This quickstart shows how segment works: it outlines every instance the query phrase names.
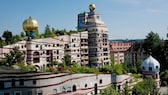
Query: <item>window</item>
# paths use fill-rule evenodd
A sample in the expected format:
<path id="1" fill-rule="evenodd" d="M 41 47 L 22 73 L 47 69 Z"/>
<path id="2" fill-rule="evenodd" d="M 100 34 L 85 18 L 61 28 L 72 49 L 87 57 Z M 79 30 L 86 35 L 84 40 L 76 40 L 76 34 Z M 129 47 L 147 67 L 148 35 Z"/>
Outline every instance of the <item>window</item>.
<path id="1" fill-rule="evenodd" d="M 155 67 L 158 69 L 158 66 Z"/>
<path id="2" fill-rule="evenodd" d="M 145 70 L 145 67 L 143 65 L 143 70 Z"/>
<path id="3" fill-rule="evenodd" d="M 149 67 L 149 71 L 152 71 L 152 67 Z"/>
<path id="4" fill-rule="evenodd" d="M 45 47 L 47 47 L 47 44 L 45 44 Z"/>
<path id="5" fill-rule="evenodd" d="M 36 80 L 33 80 L 33 84 L 35 85 L 36 84 Z"/>
<path id="6" fill-rule="evenodd" d="M 22 95 L 21 91 L 14 91 L 14 95 Z"/>
<path id="7" fill-rule="evenodd" d="M 11 82 L 13 88 L 14 86 L 15 88 L 15 80 L 13 78 Z"/>
<path id="8" fill-rule="evenodd" d="M 85 84 L 85 89 L 87 86 L 87 84 Z"/>
<path id="9" fill-rule="evenodd" d="M 42 45 L 40 45 L 40 49 L 42 50 Z"/>
<path id="10" fill-rule="evenodd" d="M 28 95 L 32 95 L 32 91 L 28 91 Z"/>
<path id="11" fill-rule="evenodd" d="M 59 50 L 57 50 L 57 54 L 59 54 Z"/>
<path id="12" fill-rule="evenodd" d="M 102 79 L 100 79 L 99 83 L 102 84 Z"/>
<path id="13" fill-rule="evenodd" d="M 73 87 L 73 91 L 76 91 L 76 85 L 73 85 L 72 89 Z"/>
<path id="14" fill-rule="evenodd" d="M 59 44 L 57 44 L 57 47 L 59 47 Z"/>
<path id="15" fill-rule="evenodd" d="M 0 89 L 4 89 L 4 82 L 2 81 L 0 81 Z"/>
<path id="16" fill-rule="evenodd" d="M 36 48 L 38 48 L 38 44 L 36 44 Z"/>
<path id="17" fill-rule="evenodd" d="M 43 91 L 42 90 L 38 90 L 37 93 L 37 95 L 43 95 Z"/>
<path id="18" fill-rule="evenodd" d="M 53 89 L 52 92 L 54 94 L 58 93 L 57 92 L 57 89 Z"/>
<path id="19" fill-rule="evenodd" d="M 24 79 L 20 79 L 19 81 L 20 85 L 24 85 Z"/>
<path id="20" fill-rule="evenodd" d="M 5 92 L 4 95 L 10 95 L 10 94 Z"/>

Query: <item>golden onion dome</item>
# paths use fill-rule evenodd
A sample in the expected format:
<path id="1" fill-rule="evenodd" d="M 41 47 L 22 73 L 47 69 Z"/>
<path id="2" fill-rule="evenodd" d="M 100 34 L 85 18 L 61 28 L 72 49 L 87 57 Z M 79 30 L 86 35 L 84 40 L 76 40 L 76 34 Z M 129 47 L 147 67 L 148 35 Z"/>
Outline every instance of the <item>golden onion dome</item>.
<path id="1" fill-rule="evenodd" d="M 38 30 L 38 25 L 37 21 L 33 19 L 30 17 L 24 21 L 22 25 L 24 31 L 26 32 L 30 31 L 34 32 Z"/>
<path id="2" fill-rule="evenodd" d="M 96 7 L 95 4 L 91 4 L 90 3 L 89 8 L 91 12 L 95 10 Z"/>

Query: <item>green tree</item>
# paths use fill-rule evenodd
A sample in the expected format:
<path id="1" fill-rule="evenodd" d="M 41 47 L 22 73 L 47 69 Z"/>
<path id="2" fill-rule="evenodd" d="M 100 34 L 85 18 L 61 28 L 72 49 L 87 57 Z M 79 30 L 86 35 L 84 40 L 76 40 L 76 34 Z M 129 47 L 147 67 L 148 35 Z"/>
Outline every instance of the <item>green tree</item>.
<path id="1" fill-rule="evenodd" d="M 24 32 L 21 32 L 20 35 L 20 37 L 25 37 L 26 36 Z"/>
<path id="2" fill-rule="evenodd" d="M 125 84 L 124 91 L 123 95 L 130 95 L 129 92 L 129 88 L 127 84 Z"/>
<path id="3" fill-rule="evenodd" d="M 5 41 L 7 44 L 7 45 L 11 44 L 13 39 L 13 35 L 12 32 L 11 32 L 7 30 L 5 31 L 4 32 L 2 36 L 5 40 Z"/>
<path id="4" fill-rule="evenodd" d="M 101 91 L 100 95 L 120 95 L 114 88 L 113 86 L 110 86 L 106 88 Z"/>
<path id="5" fill-rule="evenodd" d="M 5 65 L 9 66 L 9 67 L 18 63 L 23 63 L 24 59 L 25 58 L 24 53 L 23 54 L 20 50 L 19 52 L 19 47 L 15 47 L 9 52 L 11 53 L 5 54 L 5 60 L 6 58 L 5 63 Z"/>
<path id="6" fill-rule="evenodd" d="M 162 71 L 160 75 L 161 81 L 161 85 L 166 86 L 168 86 L 167 83 L 168 85 L 168 70 L 164 70 L 166 71 Z"/>
<path id="7" fill-rule="evenodd" d="M 165 72 L 163 71 L 167 70 L 168 66 L 168 40 L 165 40 L 164 42 L 164 46 L 163 44 L 161 51 L 161 54 L 157 55 L 159 56 L 159 61 L 161 65 L 160 64 L 161 68 L 161 71 Z"/>
<path id="8" fill-rule="evenodd" d="M 6 43 L 0 36 L 0 48 L 1 48 L 6 45 Z"/>
<path id="9" fill-rule="evenodd" d="M 100 72 L 109 73 L 114 73 L 118 75 L 120 75 L 126 73 L 126 69 L 125 71 L 123 64 L 114 64 L 116 65 L 112 64 L 111 66 L 107 65 L 108 66 L 102 66 L 104 67 L 100 68 Z"/>
<path id="10" fill-rule="evenodd" d="M 46 25 L 45 30 L 44 37 L 54 37 L 55 35 L 51 30 L 49 25 Z"/>
<path id="11" fill-rule="evenodd" d="M 67 66 L 71 66 L 72 64 L 71 60 L 71 56 L 69 55 L 65 55 L 63 59 L 63 63 L 67 64 L 65 65 Z"/>
<path id="12" fill-rule="evenodd" d="M 15 35 L 14 37 L 13 35 L 13 39 L 12 43 L 14 43 L 20 41 L 21 41 L 21 37 L 19 35 Z"/>
<path id="13" fill-rule="evenodd" d="M 40 34 L 39 31 L 36 31 L 35 34 L 35 38 L 40 38 Z"/>
<path id="14" fill-rule="evenodd" d="M 159 51 L 160 53 L 161 47 L 161 40 L 158 34 L 151 31 L 146 37 L 146 40 L 145 38 L 144 42 L 142 46 L 144 49 L 146 54 L 152 53 L 152 56 L 156 58 L 158 58 L 159 53 L 158 55 Z"/>
<path id="15" fill-rule="evenodd" d="M 134 86 L 132 90 L 133 94 L 134 95 L 158 95 L 158 90 L 156 86 L 155 82 L 151 77 L 148 79 L 143 80 L 145 81 L 140 82 Z"/>

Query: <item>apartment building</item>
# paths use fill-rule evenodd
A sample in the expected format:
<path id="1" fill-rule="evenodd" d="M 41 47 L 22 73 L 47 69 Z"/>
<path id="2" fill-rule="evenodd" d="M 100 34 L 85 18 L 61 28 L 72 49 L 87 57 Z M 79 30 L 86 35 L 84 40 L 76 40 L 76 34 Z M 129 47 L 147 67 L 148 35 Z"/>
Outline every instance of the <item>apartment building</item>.
<path id="1" fill-rule="evenodd" d="M 143 59 L 147 56 L 144 54 L 144 49 L 142 47 L 142 43 L 144 42 L 135 42 L 125 53 L 125 58 L 124 59 L 126 64 L 133 66 L 136 66 L 136 63 L 139 61 L 145 60 Z"/>
<path id="2" fill-rule="evenodd" d="M 128 50 L 132 45 L 134 43 L 127 41 L 129 42 L 125 41 L 110 41 L 110 55 L 112 60 L 114 64 L 117 64 L 124 63 L 124 52 Z"/>
<path id="3" fill-rule="evenodd" d="M 90 12 L 85 12 L 78 14 L 78 23 L 77 27 L 79 31 L 88 31 L 88 46 L 89 52 L 88 50 L 89 55 L 88 53 L 89 59 L 89 65 L 91 66 L 100 67 L 106 64 L 110 64 L 110 57 L 109 53 L 110 53 L 109 49 L 108 32 L 108 28 L 105 26 L 103 21 L 101 20 L 100 15 L 98 12 L 95 12 L 95 6 L 96 5 L 92 4 L 89 6 Z"/>
<path id="4" fill-rule="evenodd" d="M 79 65 L 87 65 L 88 63 L 88 32 L 86 31 L 83 32 L 80 32 L 75 34 L 58 36 L 57 37 L 49 38 L 33 39 L 27 43 L 25 42 L 27 41 L 22 41 L 18 42 L 15 44 L 5 46 L 0 50 L 1 52 L 1 57 L 4 58 L 4 53 L 9 53 L 10 50 L 12 50 L 12 48 L 16 47 L 16 46 L 20 48 L 20 50 L 26 52 L 25 59 L 25 63 L 27 63 L 29 65 L 34 65 L 40 69 L 44 68 L 48 65 L 53 61 L 63 62 L 62 61 L 65 55 L 71 55 L 71 61 L 79 63 Z M 29 55 L 29 57 L 26 56 Z"/>

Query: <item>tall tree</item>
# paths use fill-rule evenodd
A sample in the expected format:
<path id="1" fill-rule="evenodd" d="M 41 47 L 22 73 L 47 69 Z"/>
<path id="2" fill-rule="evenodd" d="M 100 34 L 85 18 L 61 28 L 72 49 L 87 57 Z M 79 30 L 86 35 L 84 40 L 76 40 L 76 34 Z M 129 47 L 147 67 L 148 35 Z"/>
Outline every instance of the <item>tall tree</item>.
<path id="1" fill-rule="evenodd" d="M 157 58 L 158 60 L 158 56 L 159 54 L 157 53 L 161 53 L 161 40 L 158 34 L 151 31 L 146 37 L 145 41 L 144 39 L 143 47 L 144 49 L 146 54 L 147 54 L 151 53 L 153 57 Z"/>
<path id="2" fill-rule="evenodd" d="M 4 32 L 2 36 L 5 40 L 5 41 L 7 44 L 7 45 L 12 43 L 13 37 L 13 36 L 12 32 L 11 32 L 7 30 L 5 31 Z"/>
<path id="3" fill-rule="evenodd" d="M 44 37 L 54 37 L 55 36 L 54 32 L 52 32 L 49 25 L 46 25 L 45 30 Z"/>

